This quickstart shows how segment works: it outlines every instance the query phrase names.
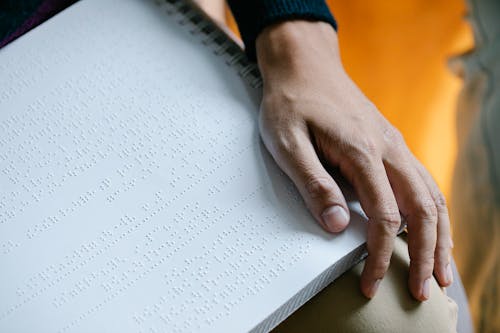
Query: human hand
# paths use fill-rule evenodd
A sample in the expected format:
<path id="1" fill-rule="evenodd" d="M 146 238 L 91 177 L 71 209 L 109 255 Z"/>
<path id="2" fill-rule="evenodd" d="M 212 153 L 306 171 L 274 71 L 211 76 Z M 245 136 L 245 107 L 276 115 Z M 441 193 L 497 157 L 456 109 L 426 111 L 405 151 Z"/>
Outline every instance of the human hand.
<path id="1" fill-rule="evenodd" d="M 341 63 L 336 33 L 328 23 L 296 20 L 280 23 L 266 28 L 259 36 L 256 43 L 258 63 L 263 77 L 264 91 L 259 121 L 262 139 L 277 163 L 294 182 L 313 216 L 326 231 L 335 233 L 344 230 L 349 222 L 349 210 L 338 186 L 323 166 L 321 161 L 338 168 L 356 190 L 362 207 L 369 219 L 367 242 L 368 257 L 361 278 L 361 290 L 367 298 L 373 297 L 389 265 L 394 241 L 401 223 L 400 211 L 407 221 L 409 250 L 411 261 L 409 271 L 409 290 L 417 300 L 429 299 L 430 279 L 433 272 L 441 286 L 448 286 L 452 281 L 450 262 L 450 250 L 452 246 L 448 214 L 444 198 L 431 176 L 411 153 L 401 135 L 363 94 L 346 73 Z"/>

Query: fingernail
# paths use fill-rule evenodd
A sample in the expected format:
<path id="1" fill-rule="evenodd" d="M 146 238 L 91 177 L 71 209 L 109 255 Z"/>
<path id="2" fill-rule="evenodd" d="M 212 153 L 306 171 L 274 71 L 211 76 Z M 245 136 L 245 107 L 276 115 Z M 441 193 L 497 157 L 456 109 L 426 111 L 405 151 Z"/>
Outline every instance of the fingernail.
<path id="1" fill-rule="evenodd" d="M 454 248 L 454 243 L 452 238 L 450 236 L 450 241 L 449 239 L 450 243 L 450 248 Z"/>
<path id="2" fill-rule="evenodd" d="M 448 263 L 446 267 L 446 276 L 447 282 L 451 284 L 453 281 L 453 275 L 451 267 L 452 266 Z"/>
<path id="3" fill-rule="evenodd" d="M 324 210 L 321 216 L 324 223 L 330 231 L 335 232 L 339 232 L 343 230 L 349 221 L 349 217 L 347 213 L 344 208 L 338 205 L 334 205 Z"/>
<path id="4" fill-rule="evenodd" d="M 424 299 L 429 299 L 430 293 L 430 277 L 423 282 L 422 287 L 421 294 Z"/>
<path id="5" fill-rule="evenodd" d="M 377 292 L 378 288 L 378 287 L 380 284 L 381 279 L 376 279 L 378 280 L 375 280 L 370 288 L 369 290 L 368 288 L 368 295 L 365 295 L 369 298 L 373 298 Z"/>
<path id="6" fill-rule="evenodd" d="M 369 297 L 372 298 L 374 297 L 379 287 L 381 280 L 382 279 L 377 279 L 373 284 L 369 292 L 370 293 Z"/>

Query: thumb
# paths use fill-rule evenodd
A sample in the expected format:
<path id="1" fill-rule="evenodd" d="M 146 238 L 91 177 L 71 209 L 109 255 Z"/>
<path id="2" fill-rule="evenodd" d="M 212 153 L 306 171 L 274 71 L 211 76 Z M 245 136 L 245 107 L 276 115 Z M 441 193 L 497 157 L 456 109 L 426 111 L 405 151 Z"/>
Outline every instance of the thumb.
<path id="1" fill-rule="evenodd" d="M 304 134 L 295 136 L 294 142 L 288 141 L 279 145 L 279 149 L 269 149 L 269 146 L 276 147 L 276 145 L 271 143 L 266 145 L 276 161 L 283 171 L 290 177 L 301 194 L 310 211 L 315 218 L 324 229 L 329 232 L 336 233 L 342 231 L 347 227 L 350 218 L 348 208 L 344 197 L 338 185 L 322 165 L 312 144 L 308 136 Z"/>

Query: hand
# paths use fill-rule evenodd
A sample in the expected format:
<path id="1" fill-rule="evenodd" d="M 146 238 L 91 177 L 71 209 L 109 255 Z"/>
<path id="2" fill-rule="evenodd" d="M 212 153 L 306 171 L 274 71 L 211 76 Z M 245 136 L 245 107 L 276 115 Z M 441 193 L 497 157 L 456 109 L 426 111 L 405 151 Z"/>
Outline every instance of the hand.
<path id="1" fill-rule="evenodd" d="M 330 25 L 322 22 L 289 21 L 268 27 L 259 36 L 256 43 L 258 63 L 263 76 L 264 92 L 259 121 L 262 139 L 275 160 L 296 185 L 313 216 L 326 231 L 336 233 L 345 229 L 349 222 L 349 211 L 340 189 L 320 161 L 337 167 L 352 184 L 369 219 L 367 242 L 368 256 L 361 279 L 361 289 L 366 297 L 372 298 L 389 265 L 394 241 L 401 223 L 400 212 L 408 223 L 408 238 L 410 258 L 409 289 L 417 300 L 429 299 L 430 279 L 433 272 L 441 286 L 447 286 L 453 281 L 449 264 L 451 243 L 449 220 L 444 198 L 431 176 L 410 152 L 401 135 L 363 94 L 344 71 L 340 58 L 336 33 Z"/>

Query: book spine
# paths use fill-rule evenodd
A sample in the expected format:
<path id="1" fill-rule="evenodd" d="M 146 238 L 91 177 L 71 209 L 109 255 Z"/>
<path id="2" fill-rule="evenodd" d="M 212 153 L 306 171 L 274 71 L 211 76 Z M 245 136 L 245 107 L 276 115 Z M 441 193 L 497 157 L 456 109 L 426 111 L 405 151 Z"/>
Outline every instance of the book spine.
<path id="1" fill-rule="evenodd" d="M 239 76 L 246 80 L 251 87 L 259 89 L 262 85 L 262 79 L 258 68 L 256 64 L 249 61 L 241 47 L 225 32 L 205 14 L 202 10 L 189 0 L 156 0 L 157 4 L 164 9 L 167 14 L 172 17 L 179 24 L 185 26 L 189 33 L 198 36 L 201 42 L 212 50 L 214 54 L 223 58 L 228 66 L 235 68 Z"/>

